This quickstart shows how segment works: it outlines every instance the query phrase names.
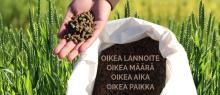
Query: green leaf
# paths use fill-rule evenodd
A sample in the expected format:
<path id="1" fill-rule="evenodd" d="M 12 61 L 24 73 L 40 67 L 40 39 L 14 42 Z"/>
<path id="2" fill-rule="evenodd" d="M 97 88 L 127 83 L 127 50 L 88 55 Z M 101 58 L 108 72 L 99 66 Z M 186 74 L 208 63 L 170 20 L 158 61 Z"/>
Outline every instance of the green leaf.
<path id="1" fill-rule="evenodd" d="M 32 90 L 32 86 L 30 78 L 30 74 L 29 71 L 26 71 L 25 83 L 25 87 L 28 95 L 33 95 Z"/>

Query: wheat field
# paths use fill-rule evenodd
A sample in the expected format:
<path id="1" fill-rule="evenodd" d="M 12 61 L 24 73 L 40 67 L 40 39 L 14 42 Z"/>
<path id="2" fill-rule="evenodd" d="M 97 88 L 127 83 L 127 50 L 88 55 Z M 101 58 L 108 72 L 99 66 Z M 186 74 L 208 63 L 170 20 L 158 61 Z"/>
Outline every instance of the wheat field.
<path id="1" fill-rule="evenodd" d="M 0 95 L 62 95 L 66 93 L 67 81 L 73 69 L 74 64 L 77 58 L 70 64 L 65 60 L 60 60 L 52 54 L 52 50 L 58 40 L 57 36 L 57 32 L 65 12 L 59 10 L 55 4 L 52 0 L 43 1 L 41 0 L 37 0 L 35 5 L 28 4 L 34 7 L 29 7 L 27 12 L 28 18 L 24 27 L 18 27 L 18 25 L 8 25 L 3 18 L 5 16 L 0 16 L 0 85 Z M 162 3 L 162 0 L 150 0 L 147 2 L 143 2 L 146 0 L 140 0 L 136 3 L 135 0 L 121 0 L 121 1 L 111 14 L 110 19 L 118 19 L 132 16 L 143 19 L 166 26 L 176 34 L 178 40 L 184 47 L 187 52 L 195 84 L 199 95 L 220 95 L 220 58 L 219 60 L 220 54 L 220 18 L 217 6 L 220 2 L 216 0 L 204 0 L 203 2 L 198 0 L 166 0 L 168 3 Z M 42 6 L 46 7 L 46 12 L 42 7 Z M 161 3 L 157 4 L 161 1 Z"/>

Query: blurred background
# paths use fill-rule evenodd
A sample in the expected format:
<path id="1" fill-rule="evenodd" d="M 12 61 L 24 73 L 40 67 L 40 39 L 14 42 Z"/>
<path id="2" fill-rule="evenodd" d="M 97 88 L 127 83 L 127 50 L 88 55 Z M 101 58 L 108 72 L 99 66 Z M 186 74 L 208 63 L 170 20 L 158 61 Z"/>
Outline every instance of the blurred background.
<path id="1" fill-rule="evenodd" d="M 129 0 L 130 2 L 131 11 L 131 15 L 133 15 L 137 13 L 140 17 L 150 21 L 156 20 L 160 20 L 164 26 L 167 20 L 168 19 L 173 19 L 177 21 L 181 21 L 183 20 L 193 12 L 198 12 L 199 2 L 201 0 Z M 37 1 L 39 0 L 0 0 L 0 6 L 1 6 L 0 10 L 0 14 L 2 15 L 5 25 L 9 25 L 12 24 L 18 26 L 24 27 L 28 22 L 28 10 L 29 8 L 33 9 L 37 7 Z M 220 0 L 203 0 L 204 3 L 206 7 L 206 12 L 213 12 L 216 17 L 217 20 L 220 19 L 220 13 L 218 12 L 220 8 L 219 6 L 220 4 Z M 53 0 L 53 3 L 56 8 L 57 13 L 61 15 L 65 14 L 67 7 L 71 1 L 72 0 Z M 123 15 L 124 11 L 124 7 L 126 2 L 126 0 L 120 0 L 119 4 L 116 7 L 112 13 L 110 17 L 110 19 L 112 19 L 119 14 Z M 41 15 L 45 15 L 47 11 L 47 0 L 41 0 Z"/>
<path id="2" fill-rule="evenodd" d="M 23 27 L 28 24 L 28 16 L 29 8 L 34 12 L 35 10 L 33 9 L 36 9 L 38 0 L 0 0 L 0 14 L 3 18 L 4 25 L 8 25 L 13 24 L 13 25 Z M 55 5 L 56 7 L 56 11 L 61 14 L 64 14 L 71 0 L 53 0 L 54 7 Z M 41 15 L 44 16 L 46 15 L 47 11 L 48 0 L 41 0 Z"/>

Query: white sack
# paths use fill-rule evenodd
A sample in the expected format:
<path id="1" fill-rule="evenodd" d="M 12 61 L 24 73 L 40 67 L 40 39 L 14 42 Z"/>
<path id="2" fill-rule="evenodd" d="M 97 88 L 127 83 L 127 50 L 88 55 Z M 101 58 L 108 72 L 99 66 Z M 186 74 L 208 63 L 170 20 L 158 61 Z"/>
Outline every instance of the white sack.
<path id="1" fill-rule="evenodd" d="M 98 65 L 98 52 L 107 48 L 115 44 L 123 44 L 139 40 L 146 37 L 150 37 L 155 40 L 159 41 L 159 48 L 161 53 L 163 57 L 167 59 L 166 62 L 166 84 L 161 94 L 162 95 L 197 95 L 196 89 L 193 80 L 186 53 L 184 49 L 180 43 L 177 40 L 174 34 L 169 30 L 163 27 L 143 20 L 134 18 L 124 18 L 126 19 L 121 19 L 108 22 L 105 28 L 102 32 L 100 36 L 90 48 L 86 52 L 82 53 L 80 59 L 76 64 L 73 71 L 71 76 L 68 82 L 68 86 L 67 95 L 91 95 L 92 93 Z"/>

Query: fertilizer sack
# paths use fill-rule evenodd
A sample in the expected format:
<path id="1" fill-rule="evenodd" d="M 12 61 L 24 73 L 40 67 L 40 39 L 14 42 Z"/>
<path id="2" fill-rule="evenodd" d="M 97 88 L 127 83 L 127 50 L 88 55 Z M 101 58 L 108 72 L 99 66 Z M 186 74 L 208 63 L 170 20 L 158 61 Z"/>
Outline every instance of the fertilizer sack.
<path id="1" fill-rule="evenodd" d="M 67 95 L 197 95 L 197 94 L 193 79 L 188 61 L 187 55 L 183 47 L 177 40 L 174 34 L 168 29 L 159 25 L 143 20 L 131 17 L 117 20 L 109 21 L 106 26 L 101 33 L 99 37 L 87 51 L 81 53 L 80 57 L 74 66 L 74 69 L 68 82 Z"/>

